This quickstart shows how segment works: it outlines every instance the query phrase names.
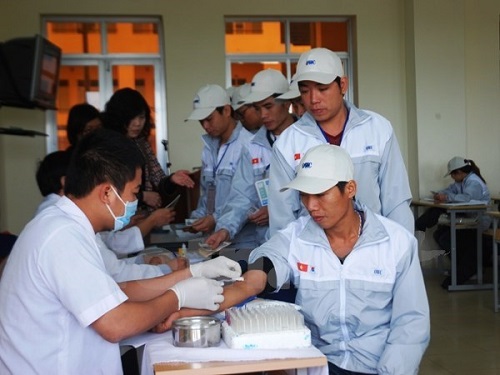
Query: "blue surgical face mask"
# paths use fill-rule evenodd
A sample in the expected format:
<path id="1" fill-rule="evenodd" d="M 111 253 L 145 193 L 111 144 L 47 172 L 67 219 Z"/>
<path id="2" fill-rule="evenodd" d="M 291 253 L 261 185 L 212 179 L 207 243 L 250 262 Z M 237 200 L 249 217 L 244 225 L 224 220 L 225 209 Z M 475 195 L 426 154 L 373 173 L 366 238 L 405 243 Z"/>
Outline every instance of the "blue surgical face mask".
<path id="1" fill-rule="evenodd" d="M 111 188 L 115 194 L 123 204 L 125 206 L 125 210 L 123 215 L 116 217 L 107 203 L 106 206 L 114 219 L 114 227 L 113 231 L 118 231 L 122 229 L 130 223 L 131 217 L 135 215 L 137 209 L 138 203 L 137 199 L 131 202 L 124 202 L 113 186 Z"/>

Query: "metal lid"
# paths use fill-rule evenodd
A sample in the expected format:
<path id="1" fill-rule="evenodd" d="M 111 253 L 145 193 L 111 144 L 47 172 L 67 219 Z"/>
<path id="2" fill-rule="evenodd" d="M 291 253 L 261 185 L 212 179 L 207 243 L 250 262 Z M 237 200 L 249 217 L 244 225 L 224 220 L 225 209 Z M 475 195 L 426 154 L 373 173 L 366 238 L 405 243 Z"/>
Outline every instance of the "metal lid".
<path id="1" fill-rule="evenodd" d="M 195 329 L 200 328 L 207 328 L 216 325 L 220 324 L 220 320 L 211 316 L 196 316 L 194 317 L 190 317 L 178 319 L 173 322 L 173 327 L 182 328 L 191 328 Z"/>

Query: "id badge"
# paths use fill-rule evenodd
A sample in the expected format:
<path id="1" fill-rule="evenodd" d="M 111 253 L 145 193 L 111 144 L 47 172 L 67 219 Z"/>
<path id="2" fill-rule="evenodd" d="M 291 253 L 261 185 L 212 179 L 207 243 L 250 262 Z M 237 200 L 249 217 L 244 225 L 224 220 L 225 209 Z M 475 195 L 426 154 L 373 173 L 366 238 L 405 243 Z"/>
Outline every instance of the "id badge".
<path id="1" fill-rule="evenodd" d="M 215 199 L 216 187 L 214 183 L 210 182 L 207 187 L 207 215 L 211 215 L 214 213 L 215 209 Z"/>
<path id="2" fill-rule="evenodd" d="M 258 194 L 261 205 L 262 206 L 267 206 L 268 204 L 268 193 L 269 179 L 267 178 L 255 182 L 255 186 Z"/>

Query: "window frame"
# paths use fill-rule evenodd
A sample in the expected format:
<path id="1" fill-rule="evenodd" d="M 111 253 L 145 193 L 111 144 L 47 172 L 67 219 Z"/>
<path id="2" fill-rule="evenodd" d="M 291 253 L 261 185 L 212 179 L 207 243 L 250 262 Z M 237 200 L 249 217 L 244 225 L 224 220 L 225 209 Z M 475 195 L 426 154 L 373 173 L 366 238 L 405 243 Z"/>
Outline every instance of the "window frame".
<path id="1" fill-rule="evenodd" d="M 260 16 L 250 16 L 246 17 L 240 16 L 229 16 L 224 18 L 224 23 L 233 22 L 237 23 L 252 22 L 283 22 L 285 29 L 284 33 L 285 49 L 285 53 L 242 53 L 238 54 L 225 52 L 226 87 L 232 86 L 232 78 L 231 63 L 251 63 L 267 61 L 275 61 L 285 63 L 286 67 L 286 76 L 289 82 L 292 75 L 292 64 L 297 63 L 301 53 L 290 53 L 290 24 L 296 22 L 343 22 L 347 23 L 347 39 L 348 51 L 335 51 L 341 59 L 344 66 L 344 73 L 348 80 L 348 90 L 346 94 L 346 100 L 352 102 L 355 97 L 354 89 L 355 85 L 355 81 L 353 65 L 353 17 L 345 16 L 318 17 L 308 16 L 301 17 L 297 16 L 284 17 Z"/>
<path id="2" fill-rule="evenodd" d="M 61 66 L 97 66 L 99 75 L 100 103 L 102 110 L 105 103 L 113 93 L 112 76 L 112 65 L 150 65 L 154 67 L 155 122 L 157 157 L 162 168 L 168 173 L 167 164 L 169 160 L 168 152 L 164 151 L 163 140 L 168 141 L 167 105 L 165 81 L 165 57 L 164 36 L 162 18 L 152 16 L 148 17 L 142 16 L 135 17 L 131 16 L 59 16 L 44 15 L 41 20 L 42 27 L 41 34 L 47 37 L 47 24 L 51 22 L 86 23 L 99 23 L 101 36 L 101 53 L 79 53 L 63 54 L 61 60 Z M 107 23 L 148 23 L 156 25 L 158 38 L 158 53 L 108 53 Z M 58 150 L 56 110 L 47 110 L 46 115 L 46 122 L 45 129 L 48 136 L 46 141 L 48 153 Z"/>

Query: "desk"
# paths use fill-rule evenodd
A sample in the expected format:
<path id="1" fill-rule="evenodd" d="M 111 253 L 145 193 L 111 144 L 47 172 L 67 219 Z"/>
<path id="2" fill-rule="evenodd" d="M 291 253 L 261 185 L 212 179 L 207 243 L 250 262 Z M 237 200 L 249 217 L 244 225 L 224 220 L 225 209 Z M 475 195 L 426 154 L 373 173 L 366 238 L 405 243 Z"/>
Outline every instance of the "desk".
<path id="1" fill-rule="evenodd" d="M 188 245 L 190 241 L 195 240 L 200 240 L 203 236 L 202 232 L 194 234 L 187 232 L 182 232 L 183 224 L 170 224 L 167 229 L 158 228 L 153 230 L 145 239 L 146 246 L 156 246 L 166 248 L 172 250 L 176 250 L 184 244 Z"/>
<path id="2" fill-rule="evenodd" d="M 327 362 L 325 357 L 314 357 L 310 358 L 302 358 L 274 359 L 247 361 L 234 361 L 230 362 L 226 361 L 201 362 L 193 363 L 181 363 L 175 362 L 154 364 L 154 375 L 189 375 L 198 374 L 207 375 L 230 374 L 242 374 L 252 372 L 261 372 L 295 369 L 297 375 L 307 374 L 307 368 L 327 366 Z"/>
<path id="3" fill-rule="evenodd" d="M 141 375 L 193 375 L 245 373 L 259 371 L 270 371 L 290 369 L 298 369 L 300 374 L 328 375 L 327 359 L 320 350 L 312 346 L 307 348 L 294 349 L 250 350 L 229 349 L 222 340 L 218 347 L 201 349 L 191 348 L 181 348 L 173 346 L 172 332 L 168 331 L 162 334 L 146 333 L 124 341 L 120 344 L 124 346 L 130 345 L 137 348 L 144 345 L 140 361 Z"/>
<path id="4" fill-rule="evenodd" d="M 496 209 L 500 210 L 500 193 L 498 194 L 491 194 L 490 197 L 494 204 L 497 205 L 495 209 Z"/>
<path id="5" fill-rule="evenodd" d="M 434 207 L 444 209 L 450 216 L 451 255 L 451 283 L 448 288 L 449 291 L 487 289 L 493 288 L 491 284 L 483 284 L 482 255 L 482 232 L 478 224 L 466 224 L 462 225 L 457 223 L 457 213 L 477 213 L 479 216 L 485 213 L 488 208 L 488 204 L 465 204 L 461 205 L 455 204 L 437 203 L 427 200 L 415 200 L 411 202 L 415 210 L 415 216 L 418 217 L 418 208 L 423 207 L 427 208 Z M 461 229 L 468 229 L 471 228 L 477 228 L 477 283 L 460 285 L 457 284 L 457 264 L 456 241 L 456 230 Z"/>
<path id="6" fill-rule="evenodd" d="M 499 274 L 498 265 L 499 267 L 498 258 L 498 242 L 500 242 L 500 236 L 497 234 L 498 224 L 500 217 L 500 212 L 496 211 L 488 212 L 488 214 L 493 218 L 493 230 L 492 234 L 493 252 L 493 278 L 494 300 L 494 311 L 498 312 L 500 308 L 499 297 Z"/>

